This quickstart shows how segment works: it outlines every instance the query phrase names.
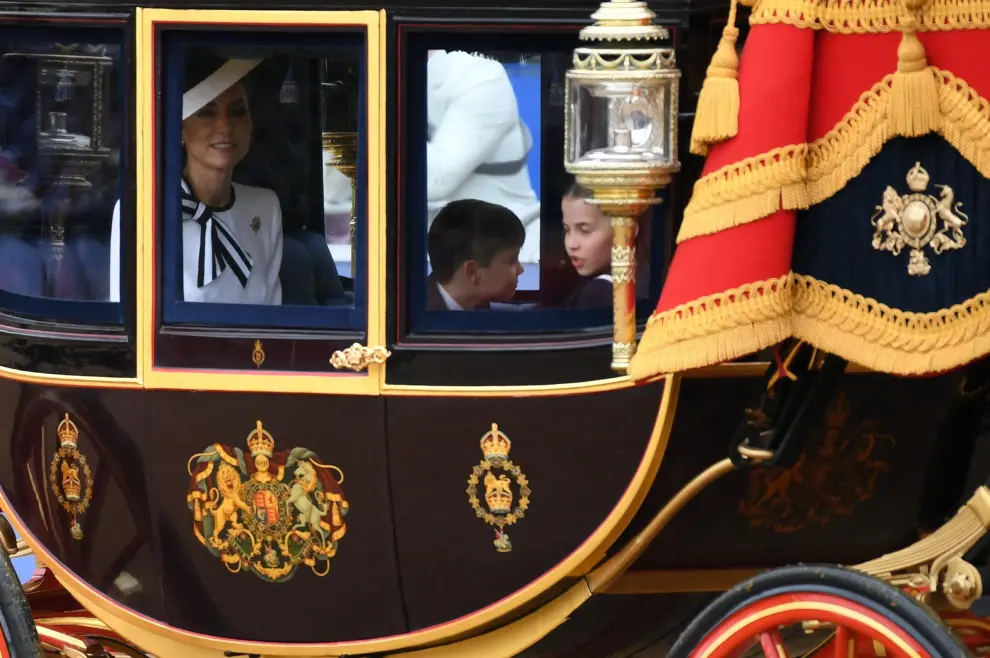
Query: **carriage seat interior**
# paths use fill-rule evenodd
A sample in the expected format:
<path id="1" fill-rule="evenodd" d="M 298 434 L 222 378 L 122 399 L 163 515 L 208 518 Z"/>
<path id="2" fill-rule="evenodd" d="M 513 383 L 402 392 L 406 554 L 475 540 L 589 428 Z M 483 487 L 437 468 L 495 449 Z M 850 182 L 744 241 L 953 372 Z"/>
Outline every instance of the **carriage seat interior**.
<path id="1" fill-rule="evenodd" d="M 249 85 L 249 99 L 254 126 L 251 150 L 235 171 L 233 179 L 243 184 L 267 187 L 275 191 L 280 201 L 283 218 L 284 244 L 280 278 L 283 290 L 283 305 L 350 305 L 353 301 L 353 280 L 341 278 L 325 240 L 322 189 L 322 113 L 320 105 L 318 75 L 312 59 L 278 56 L 267 59 L 251 73 Z M 315 84 L 299 84 L 298 103 L 282 103 L 278 94 L 291 64 L 297 79 Z"/>

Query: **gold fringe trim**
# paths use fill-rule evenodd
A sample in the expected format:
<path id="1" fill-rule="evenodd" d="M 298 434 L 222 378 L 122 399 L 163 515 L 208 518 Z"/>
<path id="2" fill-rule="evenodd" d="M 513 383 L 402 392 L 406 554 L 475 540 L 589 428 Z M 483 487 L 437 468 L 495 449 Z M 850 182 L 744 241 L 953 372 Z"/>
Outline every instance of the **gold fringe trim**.
<path id="1" fill-rule="evenodd" d="M 807 175 L 808 146 L 804 144 L 787 146 L 725 166 L 697 180 L 691 198 L 686 207 L 677 238 L 677 242 L 727 229 L 765 217 L 782 207 L 786 209 L 808 206 L 808 201 L 804 192 Z"/>
<path id="2" fill-rule="evenodd" d="M 901 135 L 894 129 L 890 111 L 893 74 L 886 77 L 862 95 L 859 100 L 829 133 L 809 145 L 789 145 L 724 167 L 696 181 L 677 239 L 678 242 L 717 232 L 760 219 L 780 209 L 791 210 L 805 209 L 830 198 L 861 172 L 888 140 Z M 983 175 L 990 178 L 990 103 L 962 80 L 945 71 L 928 68 L 937 85 L 939 118 L 935 130 Z"/>
<path id="3" fill-rule="evenodd" d="M 897 0 L 757 0 L 750 15 L 750 24 L 785 24 L 808 29 L 817 29 L 840 34 L 859 34 L 882 33 L 900 31 L 903 11 Z M 941 31 L 990 28 L 990 0 L 931 0 L 918 14 L 918 31 Z"/>
<path id="4" fill-rule="evenodd" d="M 990 353 L 990 290 L 948 309 L 930 313 L 905 312 L 808 276 L 792 273 L 784 277 L 755 283 L 692 302 L 651 317 L 628 373 L 636 380 L 660 374 L 716 364 L 765 349 L 791 335 L 871 370 L 899 375 L 920 375 L 957 368 Z"/>
<path id="5" fill-rule="evenodd" d="M 634 380 L 644 379 L 660 373 L 676 372 L 732 360 L 778 343 L 790 336 L 791 276 L 787 276 L 751 284 L 687 303 L 651 317 L 627 371 Z"/>

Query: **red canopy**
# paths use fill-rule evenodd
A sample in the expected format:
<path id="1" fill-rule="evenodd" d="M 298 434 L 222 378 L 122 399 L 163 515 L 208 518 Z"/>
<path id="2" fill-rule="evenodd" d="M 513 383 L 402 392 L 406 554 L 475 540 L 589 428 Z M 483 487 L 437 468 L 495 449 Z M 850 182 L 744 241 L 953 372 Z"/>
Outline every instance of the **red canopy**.
<path id="1" fill-rule="evenodd" d="M 990 252 L 990 233 L 978 225 L 990 208 L 979 187 L 990 177 L 990 103 L 990 70 L 983 55 L 990 51 L 990 0 L 932 0 L 920 7 L 917 0 L 756 0 L 750 19 L 751 28 L 738 64 L 738 98 L 734 98 L 733 65 L 725 67 L 726 51 L 717 52 L 699 106 L 691 150 L 707 153 L 707 162 L 687 207 L 666 284 L 629 370 L 635 379 L 724 362 L 761 350 L 791 336 L 875 370 L 904 375 L 924 374 L 954 368 L 990 352 L 990 268 L 981 254 Z M 891 141 L 907 142 L 900 160 L 870 170 L 867 194 L 849 190 Z M 903 208 L 919 199 L 921 229 L 931 225 L 932 240 L 913 250 L 902 241 L 917 213 Z M 964 227 L 941 211 L 964 207 L 974 221 Z M 897 209 L 883 233 L 887 195 L 892 192 Z M 938 152 L 943 145 L 967 164 L 956 166 Z M 930 179 L 942 196 L 915 193 Z M 738 104 L 738 130 L 724 115 Z M 889 240 L 901 240 L 904 253 L 894 254 Z"/>

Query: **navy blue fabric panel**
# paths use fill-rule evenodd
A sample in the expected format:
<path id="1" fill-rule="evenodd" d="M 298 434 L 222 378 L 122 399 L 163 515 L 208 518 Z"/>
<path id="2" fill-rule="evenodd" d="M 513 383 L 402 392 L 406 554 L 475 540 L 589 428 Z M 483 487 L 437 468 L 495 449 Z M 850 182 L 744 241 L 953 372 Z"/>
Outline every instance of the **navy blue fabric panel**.
<path id="1" fill-rule="evenodd" d="M 831 198 L 798 215 L 793 270 L 876 300 L 890 307 L 904 311 L 931 312 L 952 306 L 990 289 L 990 181 L 985 178 L 948 143 L 937 134 L 918 138 L 898 138 L 889 142 L 858 176 Z M 969 223 L 962 229 L 967 243 L 963 248 L 936 255 L 929 246 L 923 250 L 932 268 L 926 276 L 914 276 L 907 274 L 911 248 L 906 246 L 898 256 L 874 249 L 872 245 L 874 229 L 870 221 L 882 201 L 885 188 L 890 185 L 901 195 L 912 193 L 906 182 L 907 174 L 917 161 L 926 170 L 930 178 L 926 193 L 938 198 L 941 191 L 936 185 L 947 185 L 954 191 L 956 202 L 962 202 L 961 211 L 969 216 Z"/>

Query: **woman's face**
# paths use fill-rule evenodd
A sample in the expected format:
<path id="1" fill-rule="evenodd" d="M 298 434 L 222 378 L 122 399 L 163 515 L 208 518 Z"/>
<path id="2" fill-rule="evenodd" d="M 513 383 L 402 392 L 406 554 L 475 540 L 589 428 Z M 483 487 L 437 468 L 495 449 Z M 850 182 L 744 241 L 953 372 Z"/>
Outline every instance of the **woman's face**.
<path id="1" fill-rule="evenodd" d="M 252 130 L 252 122 L 248 108 L 245 90 L 241 83 L 237 83 L 188 118 L 183 122 L 182 137 L 188 160 L 206 168 L 225 170 L 232 170 L 245 156 L 249 149 Z"/>
<path id="2" fill-rule="evenodd" d="M 609 271 L 611 260 L 612 229 L 609 219 L 595 206 L 575 197 L 565 197 L 562 202 L 565 247 L 574 269 L 582 276 L 595 276 Z"/>

